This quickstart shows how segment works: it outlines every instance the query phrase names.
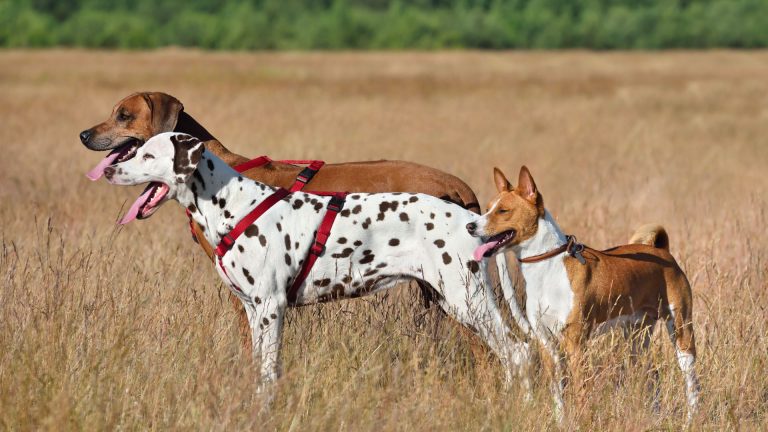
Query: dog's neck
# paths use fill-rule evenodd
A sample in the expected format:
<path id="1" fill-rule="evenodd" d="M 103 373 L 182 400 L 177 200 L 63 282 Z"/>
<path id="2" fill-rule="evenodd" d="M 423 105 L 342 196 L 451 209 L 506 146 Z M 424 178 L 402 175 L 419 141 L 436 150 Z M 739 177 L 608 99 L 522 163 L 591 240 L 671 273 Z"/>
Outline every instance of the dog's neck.
<path id="1" fill-rule="evenodd" d="M 203 154 L 196 170 L 186 183 L 177 186 L 176 200 L 188 209 L 194 221 L 203 228 L 206 239 L 211 245 L 217 245 L 226 234 L 260 202 L 273 193 L 275 189 L 271 187 L 244 177 L 206 149 Z"/>
<path id="2" fill-rule="evenodd" d="M 523 258 L 538 255 L 548 252 L 561 246 L 567 242 L 566 237 L 561 230 L 550 213 L 545 209 L 544 217 L 538 219 L 538 229 L 534 236 L 511 248 L 518 258 Z"/>
<path id="3" fill-rule="evenodd" d="M 204 141 L 216 140 L 216 138 L 211 134 L 191 116 L 184 111 L 180 111 L 178 117 L 174 132 L 181 132 L 196 137 L 201 140 Z"/>

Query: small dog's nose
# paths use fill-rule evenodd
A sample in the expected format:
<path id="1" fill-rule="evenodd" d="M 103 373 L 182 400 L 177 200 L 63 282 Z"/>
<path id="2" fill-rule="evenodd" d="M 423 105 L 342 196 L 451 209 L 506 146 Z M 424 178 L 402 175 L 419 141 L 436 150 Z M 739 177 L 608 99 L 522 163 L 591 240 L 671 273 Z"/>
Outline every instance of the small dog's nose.
<path id="1" fill-rule="evenodd" d="M 115 173 L 115 168 L 110 166 L 111 167 L 106 167 L 104 170 L 104 174 L 107 179 L 107 180 L 111 180 Z"/>
<path id="2" fill-rule="evenodd" d="M 474 234 L 477 228 L 477 224 L 475 222 L 471 222 L 466 225 L 466 228 L 469 233 L 470 234 Z"/>
<path id="3" fill-rule="evenodd" d="M 92 134 L 91 130 L 83 130 L 79 135 L 80 139 L 83 144 L 87 144 L 92 135 Z"/>

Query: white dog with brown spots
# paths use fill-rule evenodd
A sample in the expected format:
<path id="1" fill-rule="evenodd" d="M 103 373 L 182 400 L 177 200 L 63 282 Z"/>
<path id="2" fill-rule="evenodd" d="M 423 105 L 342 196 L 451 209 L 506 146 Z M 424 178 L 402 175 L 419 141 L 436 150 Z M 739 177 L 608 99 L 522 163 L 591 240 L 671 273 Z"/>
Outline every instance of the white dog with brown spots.
<path id="1" fill-rule="evenodd" d="M 689 419 L 697 408 L 699 385 L 694 367 L 696 352 L 692 320 L 692 292 L 687 278 L 669 251 L 668 237 L 664 229 L 657 226 L 643 226 L 632 237 L 631 244 L 602 251 L 593 250 L 577 243 L 573 237 L 566 236 L 543 205 L 543 200 L 527 167 L 521 167 L 517 186 L 513 188 L 502 172 L 495 168 L 494 177 L 499 194 L 490 203 L 489 210 L 466 227 L 473 236 L 484 238 L 483 245 L 476 250 L 475 257 L 479 260 L 505 250 L 512 250 L 520 260 L 527 293 L 526 313 L 534 333 L 540 340 L 554 361 L 557 378 L 553 387 L 559 416 L 563 407 L 563 352 L 571 361 L 577 357 L 585 339 L 619 326 L 635 337 L 636 348 L 648 347 L 654 323 L 660 319 L 664 321 L 676 351 L 677 362 L 685 377 Z M 577 373 L 578 364 L 572 364 L 571 373 Z"/>
<path id="2" fill-rule="evenodd" d="M 282 327 L 286 307 L 361 296 L 388 288 L 403 280 L 414 279 L 435 291 L 439 306 L 448 314 L 480 337 L 498 357 L 504 369 L 507 382 L 511 382 L 525 364 L 528 354 L 527 344 L 514 341 L 497 308 L 484 263 L 473 260 L 473 251 L 483 243 L 466 232 L 465 225 L 474 219 L 474 214 L 454 204 L 423 194 L 392 193 L 348 195 L 345 209 L 339 213 L 324 252 L 316 262 L 310 275 L 298 288 L 295 303 L 288 305 L 287 292 L 308 254 L 330 198 L 295 191 L 279 201 L 246 229 L 216 267 L 221 277 L 241 299 L 247 311 L 252 331 L 254 356 L 260 362 L 262 383 L 269 383 L 278 378 Z M 104 170 L 109 183 L 121 185 L 150 184 L 120 222 L 127 223 L 140 215 L 145 219 L 167 200 L 174 199 L 190 211 L 192 217 L 203 229 L 208 241 L 215 246 L 242 219 L 275 191 L 270 186 L 245 178 L 204 148 L 203 143 L 187 134 L 164 133 L 149 139 L 132 159 L 116 163 Z M 500 268 L 500 275 L 509 278 L 505 265 Z"/>

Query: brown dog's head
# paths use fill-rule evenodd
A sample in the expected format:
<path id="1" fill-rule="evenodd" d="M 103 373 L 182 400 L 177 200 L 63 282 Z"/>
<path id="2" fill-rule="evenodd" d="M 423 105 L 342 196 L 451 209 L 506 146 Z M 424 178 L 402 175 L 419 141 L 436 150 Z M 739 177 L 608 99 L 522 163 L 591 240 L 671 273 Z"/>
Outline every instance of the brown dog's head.
<path id="1" fill-rule="evenodd" d="M 123 99 L 113 108 L 111 116 L 105 121 L 81 132 L 80 137 L 82 142 L 88 149 L 97 151 L 112 150 L 130 144 L 137 148 L 151 137 L 160 133 L 173 131 L 176 125 L 179 114 L 183 109 L 181 102 L 168 94 L 156 92 L 144 92 L 133 94 Z"/>
<path id="2" fill-rule="evenodd" d="M 534 236 L 538 229 L 538 220 L 544 217 L 545 212 L 542 198 L 528 169 L 524 165 L 520 170 L 517 187 L 513 188 L 502 172 L 498 168 L 494 168 L 494 179 L 499 194 L 490 202 L 488 211 L 467 225 L 467 229 L 472 236 L 483 238 L 484 242 L 475 252 L 475 257 L 478 261 L 484 257 L 489 257 L 502 250 L 520 243 Z"/>

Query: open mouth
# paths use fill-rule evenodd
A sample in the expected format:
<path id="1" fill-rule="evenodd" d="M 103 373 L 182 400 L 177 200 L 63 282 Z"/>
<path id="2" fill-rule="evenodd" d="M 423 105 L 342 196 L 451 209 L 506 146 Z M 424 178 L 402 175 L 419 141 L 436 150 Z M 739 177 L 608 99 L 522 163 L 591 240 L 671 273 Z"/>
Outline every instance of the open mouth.
<path id="1" fill-rule="evenodd" d="M 485 258 L 490 257 L 512 240 L 515 238 L 516 230 L 512 229 L 484 239 L 484 243 L 477 247 L 474 252 L 474 257 L 477 262 Z"/>
<path id="2" fill-rule="evenodd" d="M 142 141 L 136 138 L 130 138 L 127 142 L 122 145 L 111 152 L 90 171 L 86 175 L 90 180 L 95 181 L 101 178 L 104 174 L 105 168 L 116 163 L 127 161 L 135 156 L 139 148 L 143 143 Z"/>
<path id="3" fill-rule="evenodd" d="M 150 217 L 164 200 L 169 192 L 169 188 L 166 184 L 157 182 L 151 182 L 144 191 L 131 206 L 128 211 L 118 223 L 123 225 L 128 223 L 135 219 L 144 219 Z"/>

